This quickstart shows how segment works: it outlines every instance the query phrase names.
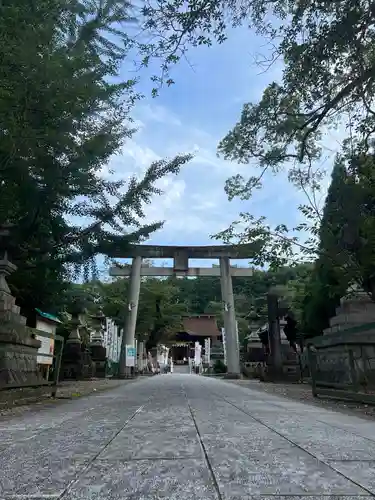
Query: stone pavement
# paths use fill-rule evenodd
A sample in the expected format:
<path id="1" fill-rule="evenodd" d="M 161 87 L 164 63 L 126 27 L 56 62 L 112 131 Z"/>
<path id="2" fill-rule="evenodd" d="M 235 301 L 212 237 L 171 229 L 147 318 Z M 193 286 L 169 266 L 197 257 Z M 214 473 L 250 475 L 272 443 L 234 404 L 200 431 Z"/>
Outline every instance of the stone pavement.
<path id="1" fill-rule="evenodd" d="M 262 499 L 277 500 L 350 499 L 375 496 L 375 423 L 251 390 L 222 381 L 193 375 L 168 374 L 144 379 L 111 391 L 68 402 L 61 406 L 11 419 L 0 419 L 0 499 L 67 500 L 151 500 L 164 499 L 175 500 L 214 499 L 233 500 Z"/>

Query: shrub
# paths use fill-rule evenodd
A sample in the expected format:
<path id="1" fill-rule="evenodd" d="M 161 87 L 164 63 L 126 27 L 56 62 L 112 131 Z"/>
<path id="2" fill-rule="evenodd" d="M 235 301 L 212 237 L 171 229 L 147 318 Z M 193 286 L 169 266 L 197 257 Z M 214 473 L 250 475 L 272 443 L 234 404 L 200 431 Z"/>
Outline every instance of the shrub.
<path id="1" fill-rule="evenodd" d="M 227 368 L 223 361 L 221 360 L 216 360 L 214 365 L 213 368 L 214 373 L 225 373 L 227 372 Z"/>

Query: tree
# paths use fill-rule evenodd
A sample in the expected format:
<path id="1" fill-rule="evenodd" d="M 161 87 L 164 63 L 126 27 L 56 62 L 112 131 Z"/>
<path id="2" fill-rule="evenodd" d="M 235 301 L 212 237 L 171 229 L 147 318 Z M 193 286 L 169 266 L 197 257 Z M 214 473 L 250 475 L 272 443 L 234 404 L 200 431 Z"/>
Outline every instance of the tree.
<path id="1" fill-rule="evenodd" d="M 8 248 L 12 260 L 19 268 L 9 281 L 25 314 L 36 306 L 50 309 L 58 306 L 59 299 L 73 273 L 83 268 L 85 277 L 95 268 L 95 257 L 100 254 L 110 256 L 125 253 L 129 244 L 141 241 L 161 226 L 162 222 L 143 223 L 143 205 L 161 192 L 157 187 L 157 180 L 169 174 L 175 174 L 191 157 L 186 155 L 153 163 L 140 180 L 135 176 L 125 180 L 114 180 L 103 174 L 104 167 L 132 133 L 130 111 L 137 98 L 134 80 L 120 81 L 118 69 L 128 54 L 128 37 L 126 28 L 131 21 L 130 4 L 121 0 L 42 0 L 35 2 L 21 0 L 16 3 L 4 0 L 0 7 L 0 28 L 2 35 L 0 47 L 0 126 L 2 133 L 0 144 L 0 224 L 8 222 L 14 223 Z"/>
<path id="2" fill-rule="evenodd" d="M 212 314 L 216 316 L 219 328 L 224 327 L 223 308 L 221 297 L 220 280 L 215 277 L 203 277 L 198 279 L 178 278 L 172 277 L 167 279 L 153 278 L 143 278 L 141 282 L 136 331 L 138 339 L 146 342 L 148 350 L 158 343 L 167 341 L 182 328 L 182 316 L 187 315 Z M 270 289 L 277 290 L 282 300 L 293 313 L 299 324 L 301 333 L 306 331 L 303 321 L 305 312 L 313 303 L 310 299 L 306 305 L 304 299 L 311 294 L 310 284 L 314 266 L 301 266 L 280 269 L 276 272 L 255 270 L 251 278 L 233 277 L 233 285 L 236 316 L 238 323 L 240 344 L 243 344 L 249 332 L 249 323 L 257 323 L 260 327 L 267 322 L 267 294 Z M 72 311 L 78 303 L 79 308 L 85 308 L 89 314 L 95 316 L 101 312 L 107 317 L 112 318 L 122 329 L 125 325 L 128 312 L 128 295 L 129 279 L 116 279 L 106 283 L 94 280 L 83 284 L 71 283 L 62 298 L 63 307 L 61 311 Z M 312 330 L 307 331 L 311 334 Z"/>
<path id="3" fill-rule="evenodd" d="M 329 319 L 333 316 L 341 298 L 346 292 L 350 284 L 354 279 L 355 271 L 359 269 L 354 263 L 346 242 L 349 234 L 351 241 L 353 235 L 357 234 L 359 220 L 356 206 L 357 198 L 353 190 L 355 186 L 350 179 L 348 173 L 342 160 L 337 159 L 332 174 L 323 212 L 323 216 L 319 234 L 319 256 L 315 264 L 311 280 L 306 286 L 302 320 L 305 325 L 305 329 L 308 336 L 322 335 L 323 330 L 329 326 Z M 356 278 L 361 279 L 357 274 Z"/>
<path id="4" fill-rule="evenodd" d="M 173 279 L 174 282 L 179 293 L 179 298 L 180 302 L 186 302 L 189 312 L 196 314 L 204 314 L 210 312 L 209 310 L 211 303 L 221 303 L 221 291 L 220 278 L 216 277 L 202 277 L 194 279 L 188 278 L 183 278 Z"/>
<path id="5" fill-rule="evenodd" d="M 158 343 L 166 341 L 178 331 L 182 328 L 182 316 L 188 312 L 188 310 L 185 302 L 180 302 L 179 297 L 178 288 L 168 280 L 156 279 L 147 279 L 144 284 L 140 299 L 139 321 L 137 327 L 139 334 L 144 336 L 147 350 L 154 348 Z"/>
<path id="6" fill-rule="evenodd" d="M 335 314 L 336 307 L 339 305 L 342 294 L 338 291 L 337 282 L 335 282 L 331 272 L 318 260 L 314 268 L 311 278 L 305 285 L 305 293 L 301 303 L 300 330 L 306 338 L 322 335 L 324 329 L 329 327 L 329 321 Z"/>
<path id="7" fill-rule="evenodd" d="M 139 340 L 145 341 L 148 350 L 154 347 L 160 342 L 166 341 L 170 336 L 178 331 L 182 325 L 181 319 L 183 315 L 188 313 L 187 303 L 180 302 L 179 295 L 179 289 L 172 280 L 155 278 L 144 278 L 141 282 L 137 319 L 136 333 Z M 128 292 L 129 280 L 121 279 L 117 279 L 112 282 L 105 284 L 101 283 L 97 288 L 101 295 L 100 301 L 104 315 L 115 320 L 118 325 L 124 327 L 126 323 L 126 319 L 128 312 Z"/>
<path id="8" fill-rule="evenodd" d="M 350 152 L 347 156 L 343 155 L 337 158 L 333 169 L 331 182 L 325 203 L 320 231 L 319 257 L 316 262 L 312 279 L 306 290 L 306 296 L 304 304 L 304 321 L 307 333 L 311 335 L 321 334 L 324 328 L 329 327 L 329 319 L 335 315 L 335 310 L 343 296 L 350 292 L 352 285 L 359 286 L 367 292 L 371 298 L 375 301 L 374 234 L 375 229 L 374 208 L 374 173 L 373 157 L 368 155 L 357 157 Z"/>
<path id="9" fill-rule="evenodd" d="M 223 141 L 220 148 L 225 155 L 248 164 L 249 159 L 256 158 L 261 167 L 277 167 L 286 160 L 297 160 L 300 164 L 313 158 L 319 153 L 315 140 L 319 138 L 324 127 L 344 118 L 351 123 L 355 113 L 356 130 L 364 141 L 373 133 L 375 122 L 371 107 L 374 94 L 374 61 L 372 56 L 375 13 L 375 2 L 354 2 L 350 0 L 340 0 L 328 3 L 322 0 L 293 3 L 283 0 L 276 3 L 272 0 L 232 0 L 210 1 L 158 0 L 154 2 L 147 1 L 142 11 L 146 18 L 146 27 L 163 36 L 150 48 L 152 54 L 170 53 L 175 55 L 168 62 L 173 63 L 186 53 L 190 45 L 210 45 L 215 41 L 222 44 L 226 39 L 228 27 L 244 24 L 270 40 L 271 55 L 263 63 L 270 65 L 278 59 L 283 59 L 285 66 L 281 84 L 271 83 L 264 92 L 263 97 L 259 103 L 245 105 L 239 122 Z"/>
<path id="10" fill-rule="evenodd" d="M 324 145 L 332 129 L 338 127 L 346 134 L 352 156 L 357 158 L 372 153 L 375 129 L 374 95 L 375 87 L 375 61 L 373 56 L 375 19 L 375 1 L 357 2 L 351 0 L 290 2 L 286 0 L 205 1 L 159 0 L 146 3 L 144 10 L 147 26 L 159 34 L 166 34 L 153 48 L 153 53 L 171 53 L 171 64 L 186 54 L 190 45 L 210 45 L 214 42 L 222 43 L 226 40 L 228 26 L 246 25 L 269 40 L 269 52 L 261 63 L 267 68 L 280 59 L 284 64 L 281 81 L 273 82 L 265 89 L 259 102 L 244 104 L 239 120 L 219 144 L 219 153 L 229 160 L 252 165 L 259 169 L 258 174 L 246 176 L 236 175 L 227 181 L 226 188 L 229 198 L 237 196 L 245 200 L 249 199 L 254 189 L 259 188 L 267 170 L 277 173 L 282 167 L 287 167 L 290 181 L 307 195 L 308 202 L 299 208 L 308 220 L 296 229 L 310 232 L 306 242 L 301 242 L 292 229 L 285 226 L 270 227 L 263 218 L 255 219 L 249 212 L 241 214 L 239 222 L 248 226 L 245 231 L 236 232 L 237 224 L 232 225 L 227 232 L 219 234 L 218 238 L 246 243 L 257 241 L 261 247 L 261 254 L 255 264 L 269 262 L 276 267 L 291 262 L 296 255 L 307 254 L 310 260 L 316 256 L 321 215 L 315 197 L 323 174 L 319 160 L 324 152 Z"/>
<path id="11" fill-rule="evenodd" d="M 373 155 L 353 155 L 350 151 L 337 158 L 332 175 L 332 179 L 325 205 L 320 235 L 320 246 L 322 255 L 335 274 L 341 288 L 352 285 L 361 286 L 375 301 L 375 252 L 373 246 L 375 242 L 375 223 L 374 210 L 375 206 L 374 189 L 375 184 Z"/>

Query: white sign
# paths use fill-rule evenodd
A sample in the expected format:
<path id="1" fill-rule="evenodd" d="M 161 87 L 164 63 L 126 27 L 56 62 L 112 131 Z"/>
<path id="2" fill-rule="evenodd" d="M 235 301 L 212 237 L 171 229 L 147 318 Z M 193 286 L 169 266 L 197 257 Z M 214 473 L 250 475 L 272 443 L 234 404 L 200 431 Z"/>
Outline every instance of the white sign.
<path id="1" fill-rule="evenodd" d="M 224 364 L 227 365 L 227 359 L 226 344 L 225 329 L 223 328 L 221 329 L 222 333 L 223 350 L 224 352 Z"/>
<path id="2" fill-rule="evenodd" d="M 125 347 L 126 351 L 126 366 L 129 367 L 135 367 L 136 350 L 134 346 L 130 345 L 126 345 Z"/>

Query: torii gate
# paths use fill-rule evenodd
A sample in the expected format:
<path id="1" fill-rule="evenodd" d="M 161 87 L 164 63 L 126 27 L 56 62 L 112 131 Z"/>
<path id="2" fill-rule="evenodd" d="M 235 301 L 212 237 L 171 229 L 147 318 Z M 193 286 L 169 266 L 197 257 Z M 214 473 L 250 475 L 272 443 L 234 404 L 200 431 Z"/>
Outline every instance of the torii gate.
<path id="1" fill-rule="evenodd" d="M 134 345 L 141 278 L 143 276 L 190 276 L 194 277 L 205 276 L 220 276 L 224 316 L 225 339 L 227 358 L 228 376 L 240 377 L 240 365 L 236 331 L 236 321 L 232 283 L 232 276 L 248 277 L 253 275 L 251 268 L 230 267 L 230 259 L 241 259 L 250 258 L 251 251 L 247 249 L 247 245 L 237 246 L 224 245 L 206 246 L 165 246 L 143 245 L 132 245 L 125 255 L 121 255 L 121 258 L 132 258 L 132 265 L 128 268 L 115 266 L 110 268 L 110 277 L 130 276 L 129 303 L 129 310 L 126 321 L 124 334 L 122 340 L 119 368 L 119 377 L 126 377 L 126 360 L 125 345 Z M 159 258 L 172 258 L 174 263 L 173 268 L 142 266 L 142 258 L 154 259 Z M 189 268 L 189 258 L 200 259 L 219 259 L 220 267 L 204 268 Z"/>

